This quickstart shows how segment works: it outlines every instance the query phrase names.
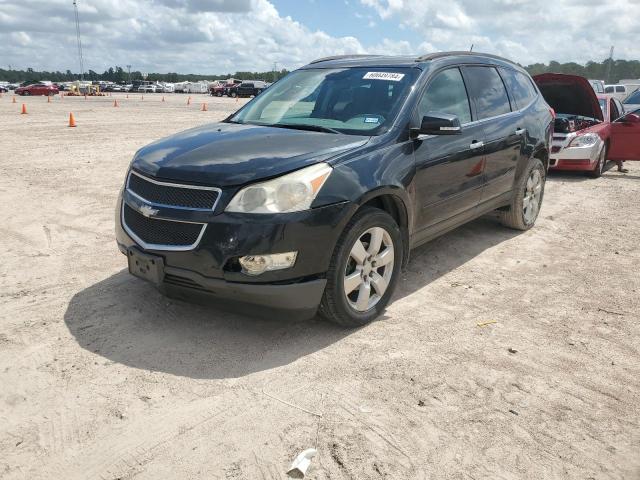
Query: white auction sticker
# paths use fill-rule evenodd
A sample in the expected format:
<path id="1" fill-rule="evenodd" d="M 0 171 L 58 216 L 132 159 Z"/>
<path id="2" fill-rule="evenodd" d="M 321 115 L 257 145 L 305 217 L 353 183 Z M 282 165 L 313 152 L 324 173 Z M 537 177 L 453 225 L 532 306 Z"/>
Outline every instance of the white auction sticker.
<path id="1" fill-rule="evenodd" d="M 402 80 L 405 75 L 400 73 L 392 72 L 369 72 L 364 75 L 363 79 L 382 80 L 395 81 L 397 82 Z"/>

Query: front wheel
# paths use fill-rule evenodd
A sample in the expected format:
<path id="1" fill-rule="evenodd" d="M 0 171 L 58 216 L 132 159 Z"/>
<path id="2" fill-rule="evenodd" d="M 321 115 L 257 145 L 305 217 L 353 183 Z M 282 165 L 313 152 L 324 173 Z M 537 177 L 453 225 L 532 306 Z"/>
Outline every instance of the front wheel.
<path id="1" fill-rule="evenodd" d="M 23 96 L 30 96 L 30 92 L 26 91 L 25 91 L 20 94 Z"/>
<path id="2" fill-rule="evenodd" d="M 538 216 L 544 193 L 544 189 L 546 178 L 546 172 L 543 164 L 538 158 L 531 158 L 517 186 L 510 204 L 508 210 L 500 211 L 500 218 L 502 223 L 507 227 L 519 230 L 527 230 L 533 227 Z"/>
<path id="3" fill-rule="evenodd" d="M 388 303 L 396 286 L 401 266 L 403 249 L 402 238 L 398 225 L 390 215 L 383 211 L 375 208 L 364 208 L 357 213 L 346 226 L 342 235 L 335 248 L 327 275 L 327 284 L 319 309 L 320 315 L 333 322 L 348 327 L 356 327 L 368 324 L 381 314 Z"/>

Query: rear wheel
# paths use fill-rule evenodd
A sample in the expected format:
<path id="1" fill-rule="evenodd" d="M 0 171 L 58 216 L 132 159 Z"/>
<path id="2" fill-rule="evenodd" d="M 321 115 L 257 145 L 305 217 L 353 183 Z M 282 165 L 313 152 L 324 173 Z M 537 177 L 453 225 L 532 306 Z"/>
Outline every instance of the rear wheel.
<path id="1" fill-rule="evenodd" d="M 538 158 L 531 158 L 523 175 L 518 185 L 508 210 L 504 211 L 500 211 L 501 222 L 507 227 L 519 230 L 528 230 L 534 225 L 538 215 L 543 197 L 546 178 L 546 172 L 543 164 Z"/>
<path id="2" fill-rule="evenodd" d="M 592 178 L 598 178 L 603 174 L 606 163 L 607 153 L 607 147 L 608 146 L 604 145 L 601 150 L 594 170 L 589 173 Z"/>
<path id="3" fill-rule="evenodd" d="M 359 211 L 347 225 L 335 249 L 327 275 L 327 285 L 321 303 L 319 313 L 325 318 L 342 326 L 355 327 L 368 324 L 381 314 L 388 303 L 397 283 L 402 260 L 402 237 L 398 226 L 392 217 L 382 210 L 367 207 Z"/>

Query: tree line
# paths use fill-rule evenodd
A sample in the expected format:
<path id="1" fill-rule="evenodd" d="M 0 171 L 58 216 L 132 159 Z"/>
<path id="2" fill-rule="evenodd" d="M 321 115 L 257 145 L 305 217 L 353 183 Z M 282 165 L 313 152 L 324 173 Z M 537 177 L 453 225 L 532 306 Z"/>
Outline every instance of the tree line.
<path id="1" fill-rule="evenodd" d="M 552 61 L 547 64 L 537 63 L 526 66 L 526 70 L 532 75 L 550 72 L 580 75 L 590 79 L 601 79 L 608 83 L 616 83 L 622 79 L 640 79 L 640 60 L 607 60 L 601 62 L 590 61 L 583 65 L 574 62 L 562 63 Z M 274 82 L 289 73 L 285 68 L 279 71 L 259 72 L 238 72 L 221 75 L 186 74 L 172 73 L 149 73 L 145 80 L 169 82 L 173 83 L 185 81 L 214 80 L 226 79 L 231 77 L 244 80 L 264 80 Z M 71 81 L 79 79 L 80 75 L 69 70 L 65 72 L 55 71 L 39 71 L 29 68 L 25 70 L 8 70 L 0 69 L 0 80 L 14 83 L 21 82 L 32 83 L 44 80 L 59 82 Z M 136 71 L 128 72 L 118 65 L 100 73 L 90 70 L 83 75 L 86 80 L 97 81 L 110 81 L 120 83 L 145 79 L 142 72 Z"/>
<path id="2" fill-rule="evenodd" d="M 193 82 L 201 80 L 221 80 L 231 78 L 246 80 L 263 80 L 272 82 L 284 77 L 288 72 L 285 68 L 279 71 L 259 72 L 239 72 L 222 75 L 189 74 L 169 73 L 154 73 L 144 74 L 139 71 L 128 71 L 119 66 L 108 68 L 102 74 L 91 70 L 84 73 L 84 79 L 92 81 L 109 81 L 119 83 L 127 83 L 139 80 L 158 81 L 174 83 L 186 81 Z M 54 82 L 68 82 L 80 79 L 80 75 L 69 70 L 63 71 L 38 71 L 28 67 L 26 70 L 0 69 L 0 81 L 5 81 L 11 83 L 33 83 L 46 80 Z"/>

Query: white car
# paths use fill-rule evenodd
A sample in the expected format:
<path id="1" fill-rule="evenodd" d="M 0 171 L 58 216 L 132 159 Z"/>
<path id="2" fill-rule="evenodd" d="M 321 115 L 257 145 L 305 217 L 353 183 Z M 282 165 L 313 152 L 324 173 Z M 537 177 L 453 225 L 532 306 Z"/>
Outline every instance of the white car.
<path id="1" fill-rule="evenodd" d="M 156 91 L 156 86 L 154 85 L 140 85 L 138 88 L 138 92 L 143 93 L 155 93 Z"/>

